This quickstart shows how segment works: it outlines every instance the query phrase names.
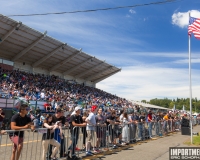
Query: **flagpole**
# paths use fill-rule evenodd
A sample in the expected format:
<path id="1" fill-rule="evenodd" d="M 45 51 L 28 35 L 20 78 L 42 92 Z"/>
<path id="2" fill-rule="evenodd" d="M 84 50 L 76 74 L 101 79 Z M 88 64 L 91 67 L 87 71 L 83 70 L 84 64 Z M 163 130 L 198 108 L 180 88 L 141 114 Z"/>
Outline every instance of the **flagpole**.
<path id="1" fill-rule="evenodd" d="M 189 35 L 188 34 L 189 38 L 188 36 L 189 40 L 188 42 L 189 46 L 189 88 L 190 92 L 189 90 L 190 96 L 190 122 L 191 136 L 191 144 L 193 144 L 193 137 L 192 126 L 193 128 L 192 123 L 192 94 L 191 79 L 191 41 L 190 43 L 191 39 L 191 36 Z M 189 19 L 190 17 L 190 12 L 189 14 Z"/>

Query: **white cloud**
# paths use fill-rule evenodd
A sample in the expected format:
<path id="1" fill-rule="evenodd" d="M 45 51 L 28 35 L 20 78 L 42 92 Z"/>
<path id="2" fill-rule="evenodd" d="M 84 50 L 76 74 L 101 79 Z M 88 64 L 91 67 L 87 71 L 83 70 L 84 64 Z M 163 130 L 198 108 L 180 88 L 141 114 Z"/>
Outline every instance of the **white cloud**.
<path id="1" fill-rule="evenodd" d="M 183 59 L 175 61 L 172 63 L 177 63 L 182 64 L 187 63 L 185 64 L 189 63 L 189 60 L 187 59 Z M 191 63 L 200 63 L 200 59 L 191 59 Z"/>
<path id="2" fill-rule="evenodd" d="M 135 14 L 137 12 L 135 10 L 131 9 L 128 11 L 132 14 Z"/>
<path id="3" fill-rule="evenodd" d="M 153 98 L 175 98 L 179 97 L 184 98 L 189 97 L 189 82 L 188 69 L 181 68 L 177 69 L 171 68 L 160 68 L 152 66 L 131 66 L 127 67 L 124 67 L 121 72 L 118 73 L 97 84 L 97 87 L 106 91 L 128 99 L 135 100 L 140 100 L 144 99 L 149 100 Z M 200 85 L 199 81 L 200 77 L 197 70 L 192 70 L 192 81 L 193 97 L 198 97 L 199 93 Z"/>
<path id="4" fill-rule="evenodd" d="M 172 24 L 176 25 L 182 28 L 187 27 L 189 23 L 189 14 L 190 12 L 190 16 L 199 18 L 200 16 L 200 11 L 196 10 L 189 10 L 191 11 L 183 12 L 177 12 L 172 15 Z"/>

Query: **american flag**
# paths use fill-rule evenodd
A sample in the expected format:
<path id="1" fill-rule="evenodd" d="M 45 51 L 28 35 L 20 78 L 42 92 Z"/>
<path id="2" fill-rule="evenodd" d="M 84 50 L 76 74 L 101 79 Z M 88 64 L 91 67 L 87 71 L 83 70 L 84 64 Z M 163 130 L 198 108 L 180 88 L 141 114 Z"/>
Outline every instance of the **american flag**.
<path id="1" fill-rule="evenodd" d="M 194 34 L 195 38 L 199 39 L 200 41 L 200 18 L 198 18 L 190 17 L 189 21 L 188 32 L 188 33 L 191 37 L 192 32 Z"/>

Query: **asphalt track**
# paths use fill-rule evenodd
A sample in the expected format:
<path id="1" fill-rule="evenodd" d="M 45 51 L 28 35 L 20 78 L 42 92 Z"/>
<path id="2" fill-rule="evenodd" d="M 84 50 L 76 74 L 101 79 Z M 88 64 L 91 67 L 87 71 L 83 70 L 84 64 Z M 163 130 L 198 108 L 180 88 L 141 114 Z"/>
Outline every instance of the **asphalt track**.
<path id="1" fill-rule="evenodd" d="M 82 158 L 86 160 L 93 159 L 98 159 L 100 158 L 104 160 L 168 160 L 169 158 L 169 147 L 182 147 L 187 146 L 182 143 L 191 138 L 187 135 L 181 135 L 181 133 L 180 132 L 176 132 L 174 133 L 169 134 L 169 136 L 165 136 L 162 138 L 154 138 L 153 140 L 149 140 L 142 142 L 135 143 L 123 148 L 120 148 L 116 150 L 107 151 L 94 156 L 88 157 L 84 157 Z M 20 160 L 40 160 L 41 158 L 42 151 L 41 138 L 42 134 L 40 134 L 32 132 L 27 132 L 26 135 L 24 142 L 24 145 L 22 153 Z M 12 144 L 8 136 L 7 135 L 3 135 L 0 147 L 0 160 L 9 160 L 11 155 L 12 148 Z M 200 132 L 200 125 L 194 127 L 193 132 Z M 68 133 L 66 131 L 66 139 L 69 139 Z M 84 155 L 80 153 L 80 156 Z"/>
<path id="2" fill-rule="evenodd" d="M 189 147 L 186 145 L 182 143 L 190 139 L 190 136 L 186 135 L 181 135 L 181 132 L 176 132 L 178 133 L 168 134 L 170 135 L 162 138 L 158 138 L 154 140 L 150 140 L 146 142 L 148 143 L 140 143 L 133 145 L 133 147 L 126 150 L 123 150 L 114 154 L 106 156 L 105 156 L 104 160 L 169 160 L 169 147 Z M 200 132 L 200 125 L 194 127 L 193 132 Z"/>

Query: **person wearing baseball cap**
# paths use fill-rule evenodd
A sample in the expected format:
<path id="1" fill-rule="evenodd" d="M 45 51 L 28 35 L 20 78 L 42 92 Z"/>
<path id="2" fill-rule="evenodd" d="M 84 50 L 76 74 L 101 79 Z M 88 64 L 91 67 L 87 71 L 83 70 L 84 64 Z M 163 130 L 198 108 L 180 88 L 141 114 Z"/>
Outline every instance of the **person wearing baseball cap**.
<path id="1" fill-rule="evenodd" d="M 91 108 L 89 115 L 86 119 L 85 121 L 87 122 L 87 128 L 86 126 L 87 136 L 88 140 L 86 144 L 86 156 L 90 156 L 93 155 L 91 151 L 91 141 L 92 141 L 94 137 L 94 133 L 96 124 L 96 117 L 95 119 L 96 115 L 94 114 L 96 114 L 98 107 L 95 105 L 94 104 Z"/>
<path id="2" fill-rule="evenodd" d="M 80 114 L 81 113 L 81 109 L 83 109 L 79 106 L 76 106 L 74 110 L 75 114 L 72 114 L 70 118 L 70 128 L 71 140 L 72 142 L 68 149 L 68 159 L 78 160 L 80 158 L 76 157 L 75 152 L 75 150 L 79 136 L 79 128 L 77 127 L 82 127 L 86 126 L 86 123 L 83 123 L 83 120 Z M 72 155 L 70 158 L 70 152 L 71 150 L 71 155 Z M 73 128 L 76 127 L 78 128 Z"/>

